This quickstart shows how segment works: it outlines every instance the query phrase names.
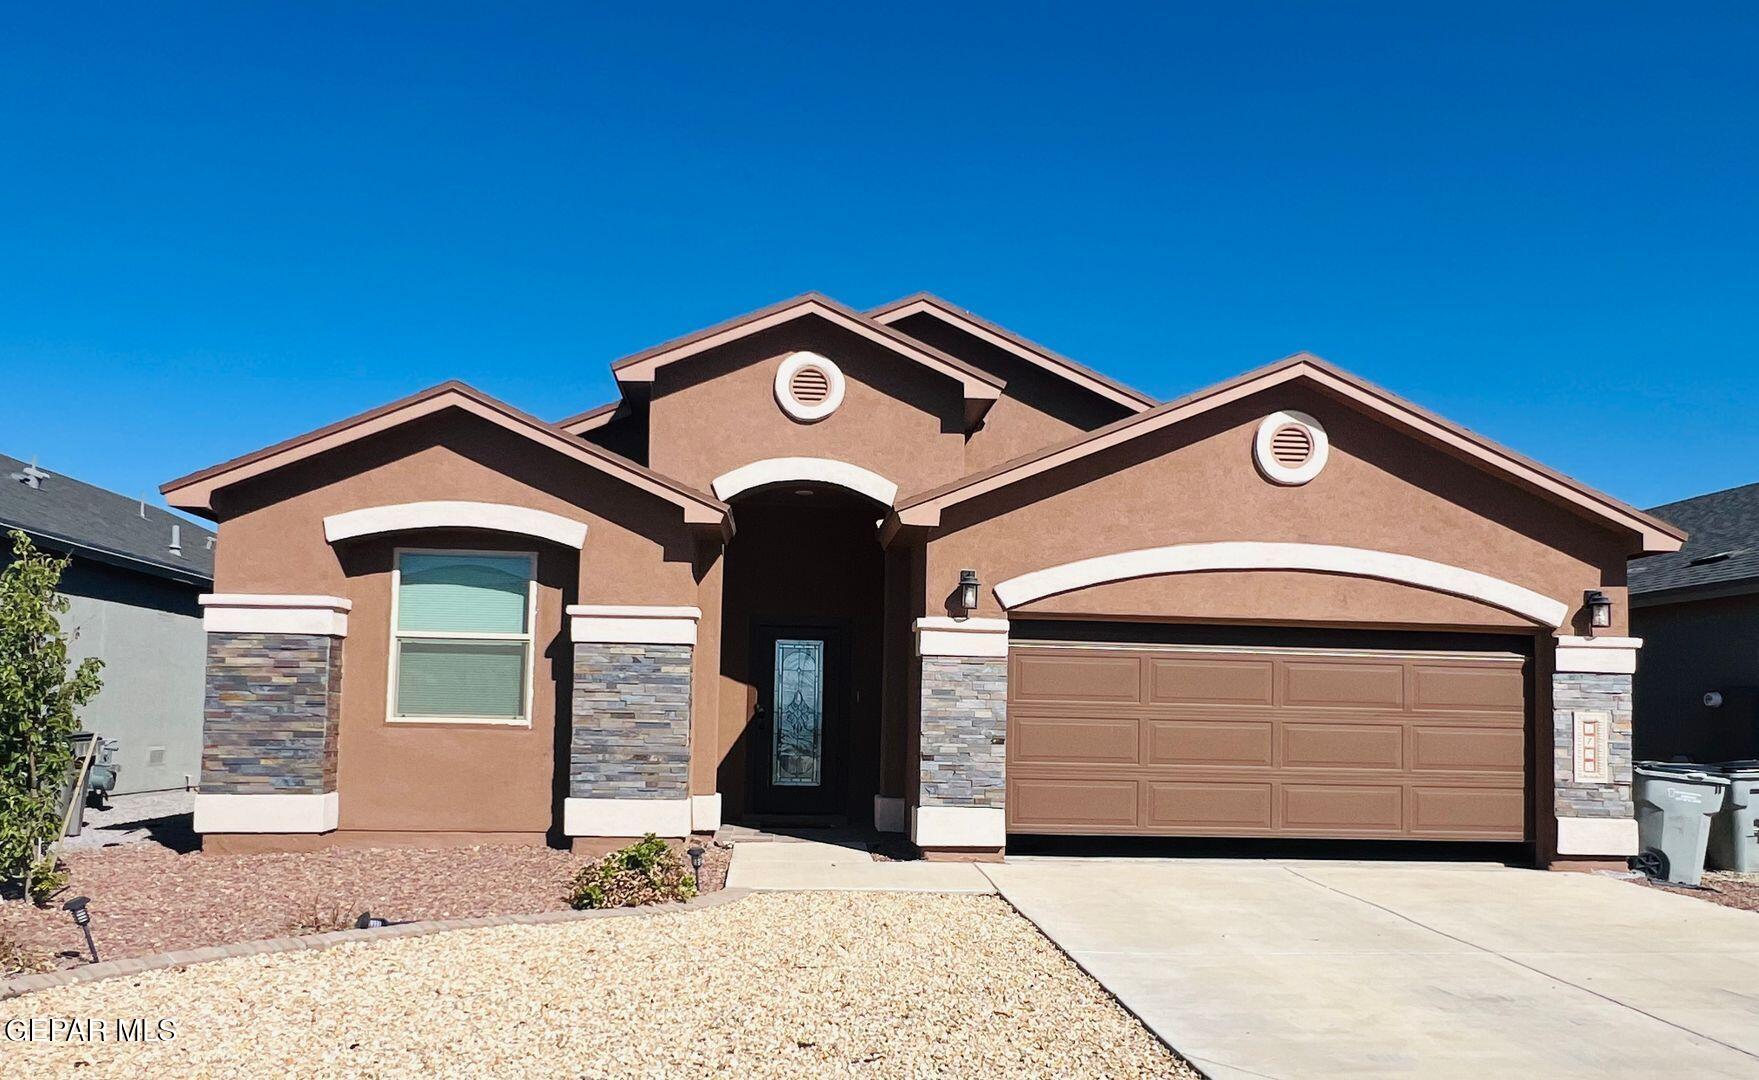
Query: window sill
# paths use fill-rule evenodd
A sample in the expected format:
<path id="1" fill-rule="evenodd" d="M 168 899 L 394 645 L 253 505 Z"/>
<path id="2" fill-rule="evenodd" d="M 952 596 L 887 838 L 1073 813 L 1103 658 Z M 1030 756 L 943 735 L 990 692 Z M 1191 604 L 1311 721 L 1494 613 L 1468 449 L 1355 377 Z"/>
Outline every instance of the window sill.
<path id="1" fill-rule="evenodd" d="M 530 719 L 525 717 L 513 718 L 417 716 L 388 716 L 385 722 L 389 725 L 431 725 L 505 727 L 531 728 Z"/>

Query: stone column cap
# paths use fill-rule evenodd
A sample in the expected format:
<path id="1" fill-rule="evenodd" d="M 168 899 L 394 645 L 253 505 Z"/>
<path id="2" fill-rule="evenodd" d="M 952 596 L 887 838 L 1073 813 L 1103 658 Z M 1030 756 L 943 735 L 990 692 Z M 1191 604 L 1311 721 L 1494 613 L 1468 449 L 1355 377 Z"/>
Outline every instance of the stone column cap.
<path id="1" fill-rule="evenodd" d="M 300 634 L 345 637 L 347 632 L 347 613 L 353 607 L 350 600 L 337 596 L 305 594 L 268 594 L 217 593 L 200 595 L 197 602 L 204 608 L 203 627 L 209 632 Z"/>

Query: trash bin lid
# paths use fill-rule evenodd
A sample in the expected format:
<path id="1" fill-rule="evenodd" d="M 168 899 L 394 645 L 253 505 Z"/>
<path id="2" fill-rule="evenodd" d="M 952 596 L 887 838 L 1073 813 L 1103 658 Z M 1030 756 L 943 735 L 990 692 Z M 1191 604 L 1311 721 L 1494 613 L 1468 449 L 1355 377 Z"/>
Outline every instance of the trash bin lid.
<path id="1" fill-rule="evenodd" d="M 1677 782 L 1695 783 L 1725 789 L 1731 781 L 1730 776 L 1719 773 L 1708 766 L 1671 763 L 1641 763 L 1633 767 L 1635 775 Z"/>
<path id="2" fill-rule="evenodd" d="M 1759 759 L 1745 759 L 1715 763 L 1708 767 L 1719 773 L 1733 777 L 1738 776 L 1744 778 L 1749 774 L 1759 774 Z"/>

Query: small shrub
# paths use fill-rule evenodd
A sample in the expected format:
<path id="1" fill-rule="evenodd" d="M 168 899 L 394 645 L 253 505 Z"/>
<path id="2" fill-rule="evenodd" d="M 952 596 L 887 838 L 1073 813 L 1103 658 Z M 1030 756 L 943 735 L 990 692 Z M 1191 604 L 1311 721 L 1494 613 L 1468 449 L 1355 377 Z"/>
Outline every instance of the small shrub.
<path id="1" fill-rule="evenodd" d="M 28 877 L 30 900 L 40 906 L 45 906 L 53 896 L 67 886 L 71 878 L 71 872 L 52 856 L 39 861 Z"/>
<path id="2" fill-rule="evenodd" d="M 356 924 L 356 916 L 349 914 L 350 909 L 343 901 L 324 902 L 314 897 L 298 918 L 288 926 L 289 932 L 296 935 L 310 935 L 354 928 Z"/>
<path id="3" fill-rule="evenodd" d="M 606 855 L 580 870 L 572 881 L 566 898 L 572 908 L 581 909 L 638 906 L 688 899 L 696 895 L 696 884 L 690 869 L 683 859 L 662 840 L 650 833 L 638 842 Z"/>
<path id="4" fill-rule="evenodd" d="M 44 972 L 53 970 L 54 964 L 48 955 L 25 945 L 0 932 L 0 978 Z"/>

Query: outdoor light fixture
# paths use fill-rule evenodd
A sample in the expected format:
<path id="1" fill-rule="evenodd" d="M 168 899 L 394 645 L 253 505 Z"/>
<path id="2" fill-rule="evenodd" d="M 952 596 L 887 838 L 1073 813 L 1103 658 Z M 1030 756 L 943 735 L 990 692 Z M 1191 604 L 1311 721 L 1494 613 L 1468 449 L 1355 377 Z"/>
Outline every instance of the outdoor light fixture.
<path id="1" fill-rule="evenodd" d="M 1612 624 L 1612 599 L 1599 590 L 1589 590 L 1585 592 L 1584 602 L 1590 613 L 1590 626 L 1595 629 L 1609 628 Z"/>
<path id="2" fill-rule="evenodd" d="M 71 914 L 75 922 L 83 930 L 94 965 L 99 960 L 92 934 L 89 926 L 91 917 L 88 910 L 89 898 L 85 896 L 78 896 L 65 902 L 63 908 Z"/>
<path id="3" fill-rule="evenodd" d="M 976 571 L 972 569 L 961 569 L 959 580 L 958 604 L 967 614 L 976 609 L 979 601 L 979 581 Z"/>
<path id="4" fill-rule="evenodd" d="M 700 891 L 700 875 L 704 857 L 704 849 L 700 846 L 692 846 L 686 851 L 693 869 L 693 878 Z"/>

